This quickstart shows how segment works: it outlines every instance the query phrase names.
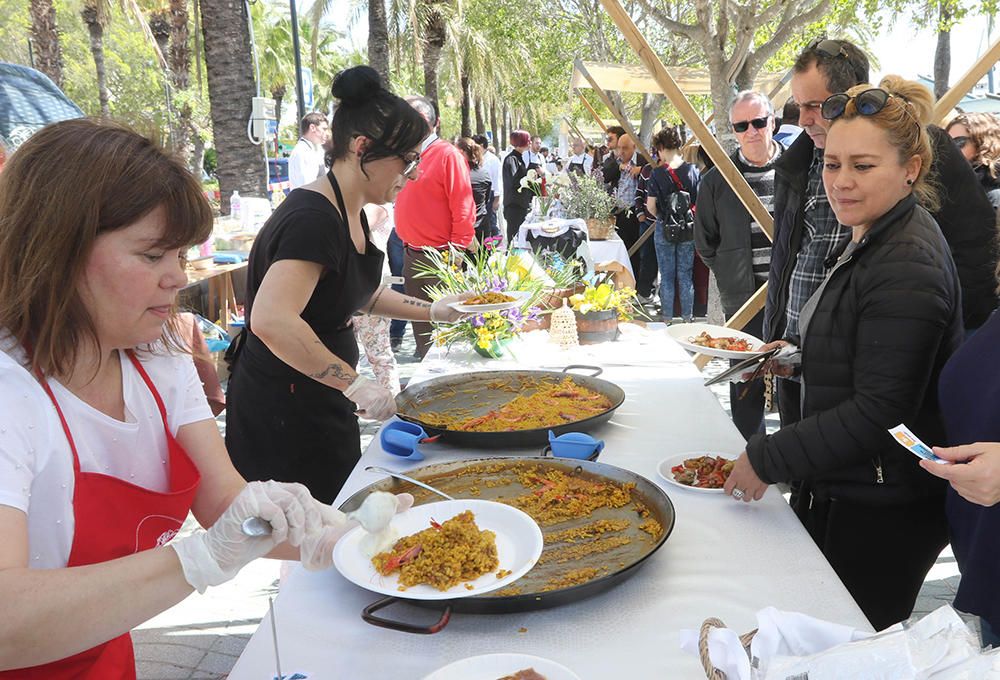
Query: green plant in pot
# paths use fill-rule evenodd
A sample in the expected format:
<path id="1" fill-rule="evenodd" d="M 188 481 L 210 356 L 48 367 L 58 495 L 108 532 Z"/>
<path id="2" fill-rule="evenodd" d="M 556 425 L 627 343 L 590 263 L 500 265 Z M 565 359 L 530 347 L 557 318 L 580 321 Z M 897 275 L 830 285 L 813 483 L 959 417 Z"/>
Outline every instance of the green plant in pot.
<path id="1" fill-rule="evenodd" d="M 577 327 L 580 344 L 591 344 L 599 342 L 612 341 L 617 338 L 619 321 L 629 321 L 640 311 L 635 305 L 636 291 L 630 288 L 616 288 L 611 282 L 606 281 L 587 286 L 583 292 L 570 297 L 569 302 L 577 317 Z"/>
<path id="2" fill-rule="evenodd" d="M 582 219 L 586 221 L 590 238 L 594 240 L 604 240 L 611 236 L 615 229 L 614 215 L 618 208 L 615 198 L 608 193 L 603 184 L 591 177 L 585 176 L 574 176 L 570 186 L 563 188 L 560 197 L 563 212 L 566 217 Z"/>

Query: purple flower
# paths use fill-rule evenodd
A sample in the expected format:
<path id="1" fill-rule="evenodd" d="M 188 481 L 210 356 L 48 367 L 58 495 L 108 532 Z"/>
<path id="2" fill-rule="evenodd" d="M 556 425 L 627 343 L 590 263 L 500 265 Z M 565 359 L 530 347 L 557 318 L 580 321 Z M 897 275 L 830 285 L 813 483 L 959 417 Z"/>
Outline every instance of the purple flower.
<path id="1" fill-rule="evenodd" d="M 524 320 L 529 321 L 536 321 L 540 318 L 540 314 L 541 308 L 536 306 L 528 307 L 528 313 Z"/>
<path id="2" fill-rule="evenodd" d="M 503 237 L 499 236 L 484 238 L 483 244 L 486 250 L 489 251 L 495 250 L 502 242 L 502 238 Z"/>
<path id="3" fill-rule="evenodd" d="M 506 288 L 506 281 L 505 281 L 499 277 L 493 277 L 490 282 L 489 292 L 503 292 Z"/>
<path id="4" fill-rule="evenodd" d="M 484 315 L 480 314 L 473 317 L 471 322 L 473 327 L 479 328 L 484 326 L 485 322 Z"/>

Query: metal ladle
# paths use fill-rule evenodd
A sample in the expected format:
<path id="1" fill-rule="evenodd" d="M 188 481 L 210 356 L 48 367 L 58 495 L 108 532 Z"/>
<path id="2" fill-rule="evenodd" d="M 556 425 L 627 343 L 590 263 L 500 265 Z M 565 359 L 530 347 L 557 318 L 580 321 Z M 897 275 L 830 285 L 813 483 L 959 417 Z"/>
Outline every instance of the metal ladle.
<path id="1" fill-rule="evenodd" d="M 427 484 L 400 473 L 378 466 L 366 466 L 365 471 L 379 472 L 400 480 L 408 482 L 414 485 L 434 493 L 448 500 L 456 500 L 453 497 Z"/>

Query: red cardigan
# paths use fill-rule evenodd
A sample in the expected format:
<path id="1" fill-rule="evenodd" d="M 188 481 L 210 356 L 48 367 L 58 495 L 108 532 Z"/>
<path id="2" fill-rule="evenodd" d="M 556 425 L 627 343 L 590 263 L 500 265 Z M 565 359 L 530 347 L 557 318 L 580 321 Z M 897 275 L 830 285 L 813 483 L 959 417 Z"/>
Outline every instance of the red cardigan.
<path id="1" fill-rule="evenodd" d="M 475 207 L 472 192 L 468 160 L 455 146 L 444 140 L 435 140 L 422 154 L 419 179 L 408 182 L 396 199 L 394 218 L 396 231 L 405 244 L 418 248 L 426 246 L 438 248 L 450 243 L 464 248 L 468 246 L 474 237 Z"/>

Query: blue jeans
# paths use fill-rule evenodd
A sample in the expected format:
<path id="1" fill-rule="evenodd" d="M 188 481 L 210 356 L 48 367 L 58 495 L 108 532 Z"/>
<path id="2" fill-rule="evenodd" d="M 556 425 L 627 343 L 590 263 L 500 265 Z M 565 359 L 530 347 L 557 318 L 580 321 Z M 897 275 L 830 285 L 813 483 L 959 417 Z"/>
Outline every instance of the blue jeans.
<path id="1" fill-rule="evenodd" d="M 404 245 L 402 241 L 398 236 L 394 228 L 390 233 L 387 243 L 387 256 L 389 263 L 390 271 L 392 276 L 402 276 L 404 255 Z M 402 338 L 404 335 L 407 321 L 394 319 L 390 323 L 390 338 Z M 402 284 L 393 284 L 392 289 L 401 293 L 405 292 Z"/>
<path id="2" fill-rule="evenodd" d="M 681 307 L 681 315 L 685 321 L 689 321 L 693 314 L 694 292 L 693 277 L 694 255 L 695 250 L 693 241 L 675 243 L 667 240 L 663 223 L 659 219 L 655 226 L 656 231 L 653 236 L 660 277 L 661 318 L 668 323 L 673 317 L 673 310 L 676 278 Z"/>
<path id="3" fill-rule="evenodd" d="M 988 645 L 992 646 L 995 649 L 1000 647 L 1000 636 L 994 631 L 992 627 L 984 618 L 980 618 L 982 643 L 984 647 Z"/>

